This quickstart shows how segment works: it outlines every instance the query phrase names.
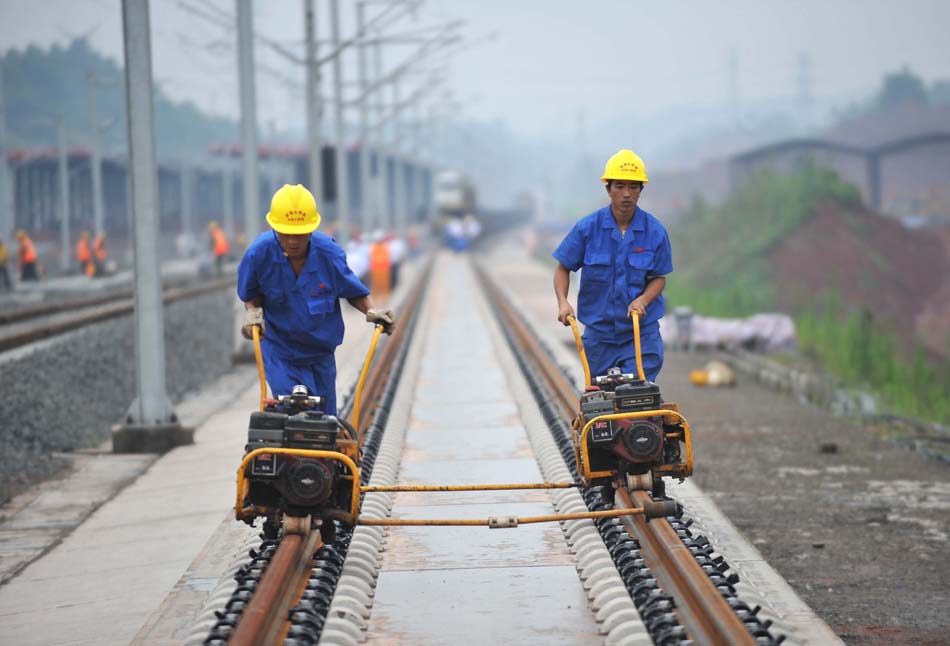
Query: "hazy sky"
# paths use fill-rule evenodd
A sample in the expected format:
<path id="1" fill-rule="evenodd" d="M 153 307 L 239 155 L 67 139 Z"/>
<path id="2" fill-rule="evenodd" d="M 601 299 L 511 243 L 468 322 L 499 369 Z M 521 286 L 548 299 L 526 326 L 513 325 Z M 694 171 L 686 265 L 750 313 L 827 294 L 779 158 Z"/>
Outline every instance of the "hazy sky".
<path id="1" fill-rule="evenodd" d="M 452 58 L 450 84 L 465 116 L 506 121 L 514 131 L 535 136 L 577 127 L 580 113 L 590 122 L 614 117 L 633 120 L 675 108 L 729 104 L 730 58 L 734 53 L 739 102 L 796 94 L 801 51 L 811 59 L 812 92 L 818 97 L 857 96 L 872 91 L 884 73 L 908 65 L 927 80 L 950 77 L 950 0 L 910 0 L 899 5 L 881 0 L 771 2 L 762 0 L 683 2 L 528 0 L 428 0 L 414 23 L 408 20 L 392 27 L 393 32 L 457 17 L 466 20 L 465 34 L 476 40 L 492 33 L 494 37 Z M 234 14 L 234 3 L 226 0 L 151 0 L 154 76 L 172 98 L 191 100 L 211 112 L 237 115 L 235 32 L 226 19 Z M 98 50 L 122 60 L 120 0 L 0 0 L 0 49 L 64 41 L 85 33 Z M 259 118 L 265 130 L 271 122 L 280 127 L 302 122 L 302 67 L 283 59 L 267 46 L 257 46 Z M 255 30 L 292 50 L 302 52 L 302 0 L 261 0 L 255 4 Z M 352 33 L 355 1 L 341 0 L 344 33 Z M 328 0 L 317 0 L 321 36 L 327 36 Z M 390 66 L 407 55 L 412 49 L 390 47 L 385 55 Z M 355 54 L 346 57 L 350 80 L 354 80 Z"/>

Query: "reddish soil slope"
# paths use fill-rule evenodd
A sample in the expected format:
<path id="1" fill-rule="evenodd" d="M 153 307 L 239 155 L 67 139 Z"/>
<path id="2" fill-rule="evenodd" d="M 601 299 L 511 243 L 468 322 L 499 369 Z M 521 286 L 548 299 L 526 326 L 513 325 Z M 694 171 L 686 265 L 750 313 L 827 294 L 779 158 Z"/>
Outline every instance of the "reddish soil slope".
<path id="1" fill-rule="evenodd" d="M 934 353 L 945 354 L 950 333 L 950 231 L 929 229 L 909 230 L 896 221 L 865 210 L 843 210 L 830 204 L 820 205 L 816 215 L 796 232 L 783 240 L 772 255 L 772 268 L 779 306 L 785 311 L 798 311 L 814 302 L 815 294 L 835 288 L 848 303 L 869 309 L 878 322 L 893 327 L 902 341 L 920 340 Z"/>

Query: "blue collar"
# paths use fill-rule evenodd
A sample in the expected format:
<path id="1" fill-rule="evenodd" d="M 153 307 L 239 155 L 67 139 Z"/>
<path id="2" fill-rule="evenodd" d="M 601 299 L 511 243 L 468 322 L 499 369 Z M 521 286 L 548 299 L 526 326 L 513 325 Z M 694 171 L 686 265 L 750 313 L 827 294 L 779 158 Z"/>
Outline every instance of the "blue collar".
<path id="1" fill-rule="evenodd" d="M 602 209 L 600 218 L 601 222 L 601 227 L 607 229 L 618 229 L 617 225 L 612 213 L 611 206 L 607 205 Z M 638 205 L 632 219 L 630 228 L 635 231 L 645 231 L 646 218 L 645 213 Z"/>

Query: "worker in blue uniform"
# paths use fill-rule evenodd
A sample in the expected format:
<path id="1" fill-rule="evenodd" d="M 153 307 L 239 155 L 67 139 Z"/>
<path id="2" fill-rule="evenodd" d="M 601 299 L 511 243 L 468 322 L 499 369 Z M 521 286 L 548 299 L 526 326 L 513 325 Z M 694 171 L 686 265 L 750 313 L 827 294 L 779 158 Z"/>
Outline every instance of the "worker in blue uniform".
<path id="1" fill-rule="evenodd" d="M 600 376 L 616 365 L 625 373 L 636 374 L 635 353 L 631 316 L 634 311 L 639 315 L 642 363 L 646 379 L 655 381 L 662 367 L 664 354 L 658 323 L 665 310 L 663 294 L 667 275 L 673 271 L 670 243 L 666 230 L 658 219 L 638 206 L 639 197 L 648 180 L 642 160 L 630 150 L 621 150 L 608 160 L 603 177 L 610 204 L 580 219 L 552 254 L 558 263 L 554 275 L 554 286 L 558 304 L 558 320 L 566 326 L 575 313 L 568 299 L 571 272 L 582 270 L 578 295 L 578 318 L 585 326 L 583 340 L 591 374 Z"/>
<path id="2" fill-rule="evenodd" d="M 266 219 L 272 230 L 261 234 L 247 249 L 238 268 L 237 296 L 245 303 L 246 313 L 242 334 L 250 340 L 253 326 L 259 326 L 262 333 L 262 350 L 267 380 L 274 395 L 290 394 L 293 385 L 306 385 L 312 394 L 326 398 L 325 413 L 336 415 L 336 378 L 335 349 L 343 341 L 344 327 L 339 299 L 343 298 L 365 315 L 368 322 L 382 325 L 385 333 L 391 333 L 395 323 L 395 314 L 390 310 L 373 308 L 367 289 L 348 267 L 344 250 L 330 237 L 316 231 L 321 220 L 313 194 L 300 184 L 283 186 L 274 195 Z"/>

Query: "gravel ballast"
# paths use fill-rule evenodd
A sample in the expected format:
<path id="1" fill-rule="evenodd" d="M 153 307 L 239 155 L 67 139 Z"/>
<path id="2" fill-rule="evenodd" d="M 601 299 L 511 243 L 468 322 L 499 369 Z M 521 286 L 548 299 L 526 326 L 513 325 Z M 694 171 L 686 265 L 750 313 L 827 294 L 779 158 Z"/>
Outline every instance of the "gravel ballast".
<path id="1" fill-rule="evenodd" d="M 0 502 L 4 502 L 21 489 L 54 473 L 64 465 L 53 454 L 97 446 L 111 437 L 111 426 L 124 418 L 135 395 L 134 318 L 130 315 L 101 322 L 0 356 L 0 443 Z M 235 296 L 232 288 L 166 304 L 164 308 L 164 327 L 166 392 L 174 403 L 230 369 L 233 338 L 233 307 Z"/>

